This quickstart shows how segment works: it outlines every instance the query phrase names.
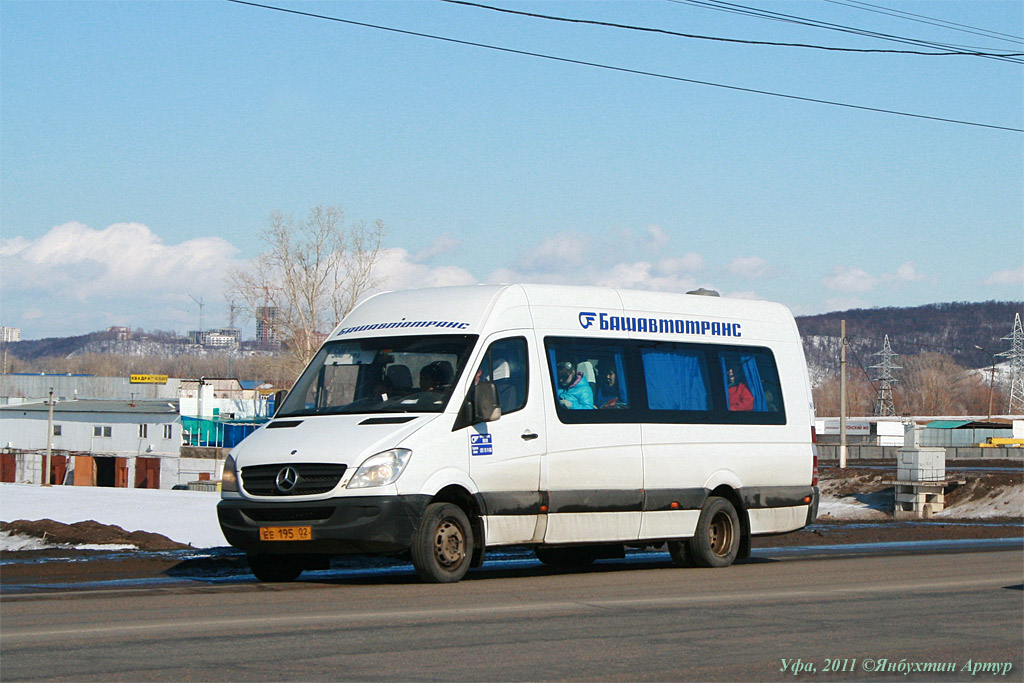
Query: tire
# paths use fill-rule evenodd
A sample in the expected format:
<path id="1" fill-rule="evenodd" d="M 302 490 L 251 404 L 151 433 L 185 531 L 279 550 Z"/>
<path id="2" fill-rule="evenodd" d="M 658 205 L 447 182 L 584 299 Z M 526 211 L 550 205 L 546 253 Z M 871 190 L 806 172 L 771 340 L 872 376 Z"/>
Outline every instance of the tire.
<path id="1" fill-rule="evenodd" d="M 694 564 L 699 567 L 725 567 L 733 563 L 739 553 L 741 529 L 738 515 L 732 503 L 723 497 L 712 496 L 707 499 L 700 513 L 694 537 L 685 542 Z"/>
<path id="2" fill-rule="evenodd" d="M 687 568 L 696 566 L 691 548 L 691 544 L 689 540 L 680 540 L 678 541 L 672 541 L 668 542 L 668 549 L 674 564 L 679 567 Z"/>
<path id="3" fill-rule="evenodd" d="M 288 556 L 268 555 L 249 555 L 247 559 L 251 572 L 260 582 L 277 583 L 291 582 L 297 579 L 304 569 L 303 565 L 297 560 Z"/>
<path id="4" fill-rule="evenodd" d="M 537 558 L 544 564 L 553 568 L 562 569 L 582 569 L 592 564 L 596 559 L 595 555 L 586 548 L 563 548 L 539 547 L 534 550 Z"/>
<path id="5" fill-rule="evenodd" d="M 413 564 L 418 576 L 424 581 L 430 583 L 454 583 L 463 578 L 471 564 L 474 547 L 474 538 L 471 525 L 465 512 L 456 505 L 447 503 L 431 503 L 425 510 L 419 526 L 416 530 L 410 550 Z"/>

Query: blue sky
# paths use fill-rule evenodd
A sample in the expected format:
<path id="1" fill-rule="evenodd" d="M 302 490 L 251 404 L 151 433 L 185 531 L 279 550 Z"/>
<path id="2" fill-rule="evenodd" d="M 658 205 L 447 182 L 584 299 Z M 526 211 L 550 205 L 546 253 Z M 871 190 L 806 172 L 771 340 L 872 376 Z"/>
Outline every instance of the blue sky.
<path id="1" fill-rule="evenodd" d="M 0 17 L 0 324 L 21 328 L 24 338 L 79 334 L 115 325 L 184 331 L 199 327 L 197 298 L 203 298 L 205 327 L 226 325 L 223 273 L 260 253 L 259 236 L 275 209 L 301 218 L 316 204 L 341 204 L 352 221 L 382 219 L 389 229 L 382 268 L 390 288 L 482 282 L 528 281 L 616 285 L 680 291 L 705 285 L 728 295 L 779 300 L 801 315 L 855 307 L 908 306 L 947 301 L 1024 300 L 1024 66 L 981 57 L 859 53 L 729 43 L 518 16 L 433 0 L 366 2 L 271 2 L 267 4 L 359 22 L 686 79 L 1017 129 L 1009 131 L 817 104 L 496 51 L 225 2 L 34 2 L 3 0 Z M 994 51 L 1024 51 L 1022 5 L 1018 0 L 748 2 L 740 5 L 873 31 Z M 531 12 L 727 38 L 855 48 L 918 49 L 908 45 L 662 0 L 510 3 L 484 3 Z M 883 15 L 883 7 L 920 17 Z"/>

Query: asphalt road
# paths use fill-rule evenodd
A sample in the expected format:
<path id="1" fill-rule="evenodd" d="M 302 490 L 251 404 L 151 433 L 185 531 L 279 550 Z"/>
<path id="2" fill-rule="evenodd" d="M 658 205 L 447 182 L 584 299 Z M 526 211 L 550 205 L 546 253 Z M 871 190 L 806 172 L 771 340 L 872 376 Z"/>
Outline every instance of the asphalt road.
<path id="1" fill-rule="evenodd" d="M 0 678 L 4 680 L 644 680 L 979 680 L 1021 680 L 1024 669 L 1024 550 L 961 553 L 762 559 L 719 570 L 679 569 L 666 565 L 604 564 L 586 573 L 554 573 L 538 568 L 476 574 L 454 585 L 424 585 L 407 576 L 345 578 L 281 585 L 246 583 L 0 596 Z M 977 667 L 994 664 L 1001 676 Z"/>

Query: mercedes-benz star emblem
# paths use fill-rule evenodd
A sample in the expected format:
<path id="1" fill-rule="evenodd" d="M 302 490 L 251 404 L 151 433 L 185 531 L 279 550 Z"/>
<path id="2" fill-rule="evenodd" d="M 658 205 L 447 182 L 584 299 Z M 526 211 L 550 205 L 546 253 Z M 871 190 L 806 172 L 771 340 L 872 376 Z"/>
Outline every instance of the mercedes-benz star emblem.
<path id="1" fill-rule="evenodd" d="M 293 467 L 289 466 L 280 470 L 277 475 L 275 481 L 277 489 L 283 493 L 287 493 L 293 490 L 299 479 L 298 471 Z"/>

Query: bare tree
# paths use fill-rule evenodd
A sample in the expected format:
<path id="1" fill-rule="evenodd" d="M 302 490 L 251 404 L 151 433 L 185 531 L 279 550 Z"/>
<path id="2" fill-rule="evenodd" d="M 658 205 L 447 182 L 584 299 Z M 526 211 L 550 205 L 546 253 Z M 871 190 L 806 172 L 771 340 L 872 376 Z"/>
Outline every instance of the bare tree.
<path id="1" fill-rule="evenodd" d="M 321 206 L 311 209 L 306 220 L 299 222 L 278 212 L 272 213 L 270 226 L 261 236 L 268 250 L 258 256 L 249 268 L 232 269 L 226 276 L 227 296 L 233 300 L 243 302 L 242 309 L 254 319 L 261 320 L 291 352 L 296 365 L 304 365 L 313 355 L 324 337 L 352 308 L 361 295 L 382 283 L 373 277 L 373 266 L 378 261 L 386 226 L 379 219 L 370 225 L 362 222 L 345 227 L 342 206 Z"/>
<path id="2" fill-rule="evenodd" d="M 984 414 L 987 409 L 989 387 L 981 374 L 973 374 L 956 364 L 950 356 L 933 352 L 928 352 L 907 357 L 904 364 L 906 379 L 900 393 L 909 413 L 921 415 L 953 415 Z"/>

